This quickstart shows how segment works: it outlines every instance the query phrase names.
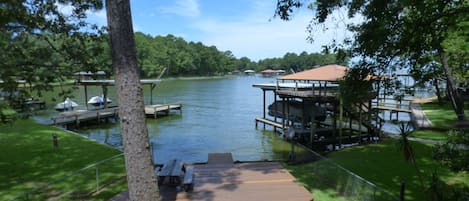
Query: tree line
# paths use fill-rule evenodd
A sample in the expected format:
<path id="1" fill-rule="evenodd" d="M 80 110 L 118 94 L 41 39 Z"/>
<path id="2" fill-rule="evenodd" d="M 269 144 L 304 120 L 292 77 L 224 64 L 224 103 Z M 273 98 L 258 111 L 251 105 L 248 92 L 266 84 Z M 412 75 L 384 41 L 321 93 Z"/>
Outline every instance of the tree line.
<path id="1" fill-rule="evenodd" d="M 298 71 L 309 69 L 314 66 L 328 64 L 337 62 L 335 54 L 311 53 L 303 52 L 299 54 L 293 53 L 287 53 L 281 58 L 268 58 L 257 61 L 253 61 L 246 57 L 236 58 L 231 51 L 221 51 L 215 46 L 207 46 L 200 42 L 186 42 L 183 38 L 172 35 L 154 37 L 137 31 L 135 35 L 137 58 L 141 71 L 141 76 L 147 78 L 156 77 L 165 67 L 168 76 L 204 76 L 223 75 L 237 70 L 242 71 L 249 69 L 259 71 L 266 69 L 282 69 L 286 70 L 291 69 Z"/>

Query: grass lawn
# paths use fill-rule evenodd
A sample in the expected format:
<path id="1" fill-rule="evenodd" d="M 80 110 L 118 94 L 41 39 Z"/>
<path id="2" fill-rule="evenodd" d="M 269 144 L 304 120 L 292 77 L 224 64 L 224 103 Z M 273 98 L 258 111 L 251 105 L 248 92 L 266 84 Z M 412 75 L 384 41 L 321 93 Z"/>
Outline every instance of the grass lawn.
<path id="1" fill-rule="evenodd" d="M 436 140 L 442 141 L 446 141 L 448 140 L 448 136 L 446 132 L 442 131 L 423 130 L 415 130 L 417 131 L 413 131 L 410 136 L 413 137 L 425 139 Z"/>
<path id="2" fill-rule="evenodd" d="M 429 200 L 425 191 L 427 187 L 432 172 L 436 170 L 441 178 L 448 184 L 469 186 L 469 173 L 457 173 L 451 172 L 448 168 L 440 166 L 439 163 L 431 158 L 432 145 L 415 142 L 411 142 L 417 159 L 417 165 L 421 168 L 425 183 L 423 189 L 420 185 L 415 167 L 405 162 L 402 155 L 398 150 L 397 140 L 387 139 L 380 143 L 349 148 L 336 152 L 332 153 L 327 157 L 356 174 L 372 182 L 382 188 L 398 196 L 401 182 L 406 181 L 406 200 Z M 348 177 L 340 178 L 341 181 L 335 181 L 336 175 L 325 170 L 324 173 L 317 172 L 318 161 L 297 166 L 288 167 L 291 173 L 312 192 L 314 197 L 329 195 L 337 191 L 337 187 L 333 188 L 328 187 L 327 182 L 333 182 L 335 187 L 339 183 L 352 183 Z M 318 176 L 330 178 L 330 180 L 318 179 Z M 322 199 L 318 198 L 318 200 L 341 200 L 339 199 Z M 349 185 L 350 188 L 357 186 L 354 182 L 353 185 Z"/>
<path id="3" fill-rule="evenodd" d="M 50 126 L 41 125 L 29 119 L 20 119 L 11 124 L 0 125 L 0 170 L 0 200 L 8 200 L 23 193 L 39 187 L 52 181 L 61 178 L 65 175 L 80 169 L 88 165 L 111 157 L 120 153 L 119 151 L 79 136 L 65 132 Z M 107 187 L 100 190 L 99 194 L 90 196 L 89 193 L 96 189 L 96 169 L 92 168 L 74 176 L 65 179 L 51 185 L 49 189 L 33 193 L 34 198 L 41 200 L 52 197 L 61 200 L 77 199 L 86 200 L 106 200 L 118 193 L 126 189 L 125 172 L 125 168 L 123 157 L 118 157 L 99 166 L 100 185 Z M 52 136 L 53 132 L 58 135 L 59 149 L 53 149 Z"/>
<path id="4" fill-rule="evenodd" d="M 433 127 L 445 129 L 449 129 L 453 128 L 453 126 L 457 118 L 455 113 L 452 107 L 450 102 L 445 102 L 441 105 L 440 105 L 436 102 L 429 102 L 431 103 L 426 103 L 421 105 L 423 110 L 424 110 L 425 114 L 433 124 Z M 465 108 L 469 108 L 469 103 L 467 102 L 466 101 Z M 467 109 L 465 112 L 466 116 L 468 115 Z"/>

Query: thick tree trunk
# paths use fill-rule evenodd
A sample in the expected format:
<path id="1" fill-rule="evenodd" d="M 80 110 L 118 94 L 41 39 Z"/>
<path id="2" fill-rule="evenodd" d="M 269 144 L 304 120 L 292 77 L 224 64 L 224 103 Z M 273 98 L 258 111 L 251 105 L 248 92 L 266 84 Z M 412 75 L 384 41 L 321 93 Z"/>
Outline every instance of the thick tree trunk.
<path id="1" fill-rule="evenodd" d="M 145 119 L 142 89 L 139 80 L 139 76 L 136 58 L 135 45 L 131 17 L 129 0 L 106 0 L 106 6 L 111 50 L 116 82 L 116 88 L 118 95 L 118 100 L 120 105 L 119 112 L 124 149 L 125 159 L 130 200 L 141 201 L 149 201 L 160 200 L 156 177 L 153 171 L 153 165 L 151 161 L 150 149 L 148 136 Z"/>
<path id="2" fill-rule="evenodd" d="M 433 84 L 435 88 L 438 102 L 438 103 L 440 106 L 443 102 L 440 89 L 439 88 L 439 82 L 437 78 L 434 78 L 433 83 Z"/>
<path id="3" fill-rule="evenodd" d="M 448 66 L 446 54 L 442 51 L 441 50 L 440 55 L 440 56 L 444 69 L 447 82 L 447 91 L 452 104 L 454 110 L 457 116 L 457 119 L 461 121 L 467 119 L 465 118 L 464 109 L 464 102 L 458 91 L 454 89 L 453 83 L 452 81 L 452 77 L 450 74 L 449 66 Z"/>

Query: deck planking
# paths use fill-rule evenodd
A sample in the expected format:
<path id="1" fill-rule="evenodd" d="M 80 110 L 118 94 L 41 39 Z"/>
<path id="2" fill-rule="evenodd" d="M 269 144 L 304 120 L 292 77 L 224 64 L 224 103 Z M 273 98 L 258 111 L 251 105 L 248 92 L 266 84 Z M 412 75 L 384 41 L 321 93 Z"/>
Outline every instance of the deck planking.
<path id="1" fill-rule="evenodd" d="M 55 116 L 51 118 L 52 122 L 51 125 L 61 125 L 74 124 L 79 125 L 80 123 L 93 121 L 98 122 L 102 119 L 113 117 L 118 117 L 118 113 L 119 109 L 118 107 L 110 107 L 112 108 L 107 108 L 95 110 L 79 110 L 62 112 Z M 145 105 L 145 114 L 150 115 L 157 119 L 158 114 L 162 113 L 169 114 L 169 112 L 173 110 L 177 110 L 181 111 L 182 107 L 182 104 L 159 104 L 155 105 Z"/>
<path id="2" fill-rule="evenodd" d="M 157 118 L 159 114 L 163 113 L 167 115 L 168 114 L 173 110 L 179 110 L 181 114 L 182 108 L 182 104 L 178 103 L 173 103 L 171 104 L 164 104 L 146 105 L 145 108 L 145 114 L 148 116 L 152 116 L 155 118 Z"/>
<path id="3" fill-rule="evenodd" d="M 298 183 L 292 175 L 278 162 L 259 162 L 233 163 L 232 157 L 230 153 L 210 153 L 207 164 L 194 164 L 194 186 L 193 191 L 186 192 L 174 187 L 164 186 L 160 186 L 161 201 L 205 201 L 209 200 L 224 201 L 238 200 L 249 201 L 267 200 L 272 201 L 308 201 L 313 200 L 313 196 L 308 190 Z M 128 200 L 128 192 L 126 191 L 111 199 L 111 201 L 119 201 Z"/>

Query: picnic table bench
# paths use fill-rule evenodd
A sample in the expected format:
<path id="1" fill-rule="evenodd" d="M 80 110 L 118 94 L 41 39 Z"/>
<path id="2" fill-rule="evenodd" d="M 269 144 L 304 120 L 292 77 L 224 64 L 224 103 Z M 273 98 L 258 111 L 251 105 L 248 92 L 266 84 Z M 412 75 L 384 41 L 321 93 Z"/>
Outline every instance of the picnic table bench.
<path id="1" fill-rule="evenodd" d="M 177 186 L 181 186 L 187 191 L 192 190 L 193 186 L 193 166 L 189 166 L 185 167 L 184 166 L 183 162 L 181 160 L 173 159 L 174 160 L 170 160 L 164 164 L 162 168 L 160 170 L 159 168 L 155 171 L 158 177 L 158 181 L 160 185 L 163 184 L 165 179 L 169 178 L 168 184 L 171 185 Z"/>

